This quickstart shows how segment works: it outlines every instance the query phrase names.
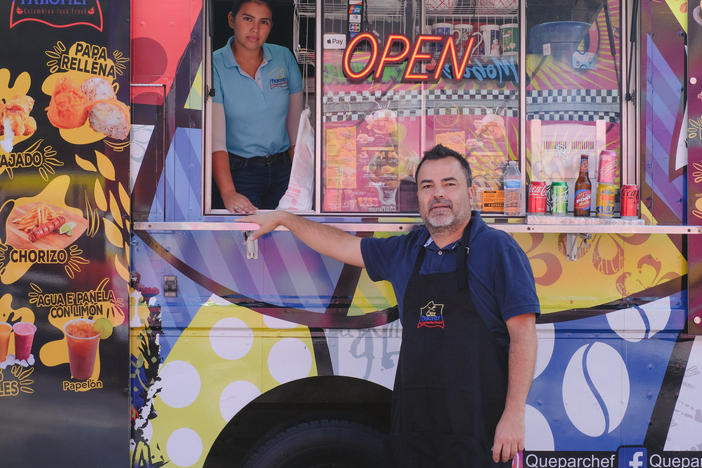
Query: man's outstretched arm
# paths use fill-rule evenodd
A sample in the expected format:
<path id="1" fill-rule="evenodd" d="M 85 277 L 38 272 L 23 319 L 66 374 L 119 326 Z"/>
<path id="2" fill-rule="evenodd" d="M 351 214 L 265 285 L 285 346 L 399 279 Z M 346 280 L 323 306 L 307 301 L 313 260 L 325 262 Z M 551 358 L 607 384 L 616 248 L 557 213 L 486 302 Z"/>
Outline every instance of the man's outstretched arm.
<path id="1" fill-rule="evenodd" d="M 535 326 L 535 314 L 523 314 L 510 318 L 506 322 L 510 338 L 510 344 L 508 358 L 508 383 L 507 394 L 504 411 L 497 425 L 493 447 L 493 460 L 497 462 L 510 460 L 520 451 L 524 449 L 525 437 L 525 412 L 526 400 L 532 381 L 536 358 L 537 340 Z"/>
<path id="2" fill-rule="evenodd" d="M 348 264 L 360 267 L 365 267 L 360 248 L 361 239 L 334 227 L 311 221 L 288 212 L 282 211 L 273 211 L 240 218 L 241 222 L 257 224 L 261 227 L 252 234 L 251 239 L 256 239 L 280 226 L 284 226 L 309 247 L 324 255 Z"/>

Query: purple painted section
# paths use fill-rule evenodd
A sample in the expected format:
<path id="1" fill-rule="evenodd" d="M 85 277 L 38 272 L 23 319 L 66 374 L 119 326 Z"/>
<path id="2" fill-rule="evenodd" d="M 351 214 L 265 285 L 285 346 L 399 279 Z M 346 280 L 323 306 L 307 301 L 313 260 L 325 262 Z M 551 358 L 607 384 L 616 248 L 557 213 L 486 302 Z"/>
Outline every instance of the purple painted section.
<path id="1" fill-rule="evenodd" d="M 681 84 L 652 39 L 647 34 L 646 77 L 646 148 L 645 157 L 646 165 L 645 180 L 652 190 L 682 222 L 684 207 L 682 203 L 683 199 L 684 183 L 683 176 L 670 180 L 669 168 L 670 158 L 675 156 L 673 141 L 675 134 L 675 128 L 676 118 L 682 96 Z"/>
<path id="2" fill-rule="evenodd" d="M 688 76 L 697 78 L 694 85 L 687 79 L 689 129 L 688 134 L 688 164 L 687 178 L 688 187 L 687 210 L 688 224 L 693 225 L 702 225 L 702 131 L 698 128 L 702 120 L 702 100 L 698 97 L 702 91 L 702 25 L 694 17 L 693 11 L 690 7 L 688 15 Z M 690 333 L 702 335 L 702 323 L 695 324 L 694 319 L 702 320 L 702 235 L 688 236 L 688 280 L 689 284 L 688 305 L 688 327 Z"/>
<path id="3" fill-rule="evenodd" d="M 312 312 L 323 313 L 333 295 L 343 265 L 338 262 L 328 263 L 322 262 L 319 255 L 294 239 L 290 233 L 278 233 L 266 236 L 259 241 L 260 259 L 247 261 L 245 247 L 241 232 L 211 231 L 197 231 L 189 232 L 179 231 L 163 233 L 152 233 L 153 238 L 172 254 L 190 267 L 206 277 L 239 294 L 257 300 L 285 307 L 299 308 Z M 154 261 L 162 261 L 158 255 L 153 254 Z"/>

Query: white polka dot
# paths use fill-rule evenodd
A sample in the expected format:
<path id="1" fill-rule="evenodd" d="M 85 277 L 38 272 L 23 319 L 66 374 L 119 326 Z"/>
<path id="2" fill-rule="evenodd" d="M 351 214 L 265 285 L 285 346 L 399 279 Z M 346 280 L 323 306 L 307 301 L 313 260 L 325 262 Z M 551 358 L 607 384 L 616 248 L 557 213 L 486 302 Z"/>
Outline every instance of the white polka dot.
<path id="1" fill-rule="evenodd" d="M 552 431 L 545 417 L 535 408 L 526 404 L 525 417 L 526 428 L 525 449 L 532 451 L 553 451 L 555 446 Z"/>
<path id="2" fill-rule="evenodd" d="M 242 320 L 235 318 L 226 318 L 217 322 L 210 331 L 210 343 L 215 353 L 223 359 L 232 360 L 239 359 L 247 354 L 250 350 L 254 341 L 254 333 Z"/>
<path id="3" fill-rule="evenodd" d="M 302 340 L 294 338 L 285 338 L 273 345 L 268 358 L 269 371 L 275 380 L 281 383 L 285 383 L 308 376 L 312 365 L 312 358 L 309 350 Z"/>
<path id="4" fill-rule="evenodd" d="M 161 399 L 165 404 L 174 408 L 183 408 L 193 403 L 199 394 L 200 390 L 200 377 L 196 369 L 189 363 L 185 361 L 173 361 L 164 365 L 159 374 L 162 380 L 163 387 L 159 395 Z"/>
<path id="5" fill-rule="evenodd" d="M 553 324 L 540 324 L 536 326 L 537 330 L 538 342 L 536 361 L 533 378 L 538 377 L 548 365 L 552 357 L 555 341 L 555 328 Z"/>
<path id="6" fill-rule="evenodd" d="M 250 382 L 244 381 L 238 381 L 230 384 L 223 390 L 220 399 L 220 411 L 225 421 L 228 421 L 251 401 L 260 395 L 261 393 L 257 386 Z"/>
<path id="7" fill-rule="evenodd" d="M 202 442 L 199 436 L 194 430 L 187 428 L 182 428 L 173 432 L 168 439 L 167 444 L 167 453 L 171 462 L 181 467 L 188 467 L 194 465 L 200 458 L 202 454 Z"/>
<path id="8" fill-rule="evenodd" d="M 297 323 L 291 322 L 274 317 L 269 316 L 267 315 L 263 315 L 263 319 L 265 324 L 270 328 L 275 329 L 290 329 L 295 328 L 299 325 Z"/>

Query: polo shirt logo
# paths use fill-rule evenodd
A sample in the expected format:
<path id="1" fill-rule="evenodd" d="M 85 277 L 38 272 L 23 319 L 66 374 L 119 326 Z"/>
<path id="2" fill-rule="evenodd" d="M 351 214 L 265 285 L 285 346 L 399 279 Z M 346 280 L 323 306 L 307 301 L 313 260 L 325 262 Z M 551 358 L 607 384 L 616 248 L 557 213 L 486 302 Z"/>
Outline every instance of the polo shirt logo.
<path id="1" fill-rule="evenodd" d="M 417 328 L 423 327 L 434 328 L 441 327 L 439 328 L 444 328 L 443 310 L 444 306 L 443 304 L 436 304 L 432 300 L 420 309 L 420 315 Z"/>
<path id="2" fill-rule="evenodd" d="M 270 89 L 281 88 L 288 88 L 288 78 L 285 69 L 279 67 L 275 67 L 277 68 L 273 69 L 270 75 L 271 76 L 270 83 Z"/>
<path id="3" fill-rule="evenodd" d="M 287 88 L 288 86 L 288 81 L 287 77 L 282 77 L 284 78 L 271 78 L 270 83 L 270 87 L 271 89 L 278 88 Z"/>

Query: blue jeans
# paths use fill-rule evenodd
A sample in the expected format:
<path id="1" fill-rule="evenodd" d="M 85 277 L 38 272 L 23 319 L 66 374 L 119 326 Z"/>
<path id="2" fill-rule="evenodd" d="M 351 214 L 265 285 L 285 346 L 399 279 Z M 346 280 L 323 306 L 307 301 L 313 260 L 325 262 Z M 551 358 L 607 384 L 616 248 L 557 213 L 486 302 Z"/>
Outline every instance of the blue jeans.
<path id="1" fill-rule="evenodd" d="M 254 206 L 259 209 L 275 209 L 287 189 L 291 170 L 291 161 L 287 154 L 270 163 L 266 163 L 237 157 L 230 157 L 230 169 L 235 188 L 237 192 L 247 197 Z"/>

